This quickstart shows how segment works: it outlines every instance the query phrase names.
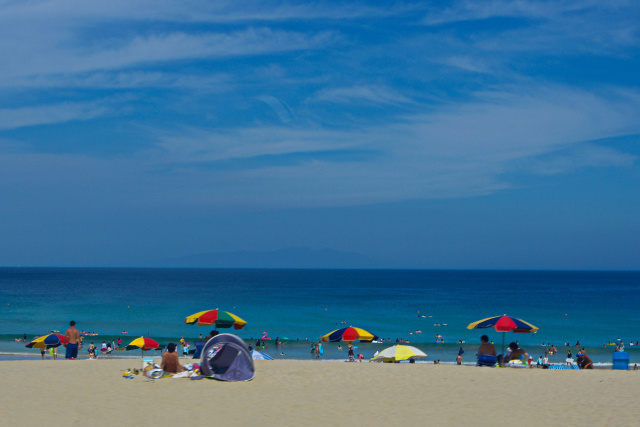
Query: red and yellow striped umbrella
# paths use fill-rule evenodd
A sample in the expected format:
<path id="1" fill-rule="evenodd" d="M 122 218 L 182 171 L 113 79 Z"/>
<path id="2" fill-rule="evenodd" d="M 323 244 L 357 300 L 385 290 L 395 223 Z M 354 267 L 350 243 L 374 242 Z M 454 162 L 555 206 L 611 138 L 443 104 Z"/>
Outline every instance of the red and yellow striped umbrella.
<path id="1" fill-rule="evenodd" d="M 153 349 L 157 349 L 159 347 L 159 343 L 152 339 L 147 337 L 140 337 L 135 339 L 129 344 L 125 347 L 117 349 L 120 350 L 132 350 L 139 349 L 143 351 L 148 351 Z"/>
<path id="2" fill-rule="evenodd" d="M 322 341 L 329 342 L 337 342 L 342 341 L 346 343 L 349 343 L 359 339 L 362 342 L 370 342 L 379 338 L 371 333 L 363 329 L 351 326 L 349 327 L 343 328 L 335 330 L 321 337 Z"/>
<path id="3" fill-rule="evenodd" d="M 213 310 L 202 311 L 186 317 L 185 322 L 187 324 L 197 324 L 199 326 L 209 326 L 214 325 L 219 328 L 228 328 L 232 327 L 237 330 L 241 329 L 248 323 L 234 314 L 217 309 Z"/>

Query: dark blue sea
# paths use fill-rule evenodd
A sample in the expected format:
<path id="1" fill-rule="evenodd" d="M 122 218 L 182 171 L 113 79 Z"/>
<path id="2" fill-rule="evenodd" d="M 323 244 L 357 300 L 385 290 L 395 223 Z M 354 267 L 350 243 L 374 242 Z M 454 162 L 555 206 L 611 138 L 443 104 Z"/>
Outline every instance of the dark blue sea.
<path id="1" fill-rule="evenodd" d="M 85 344 L 122 337 L 125 342 L 141 335 L 149 336 L 162 343 L 175 342 L 181 337 L 192 342 L 201 334 L 206 335 L 211 328 L 184 324 L 185 317 L 198 311 L 218 308 L 234 313 L 249 322 L 241 331 L 227 330 L 253 342 L 265 333 L 273 340 L 266 343 L 266 352 L 277 358 L 308 359 L 310 342 L 335 329 L 350 325 L 361 327 L 394 343 L 398 339 L 408 340 L 429 354 L 428 361 L 452 362 L 461 346 L 465 349 L 466 361 L 471 363 L 481 335 L 485 333 L 500 347 L 503 335 L 492 330 L 467 330 L 468 323 L 487 317 L 505 314 L 525 320 L 539 327 L 537 334 L 505 334 L 506 342 L 518 340 L 522 347 L 536 357 L 544 353 L 545 345 L 552 344 L 558 348 L 557 362 L 564 360 L 569 349 L 575 354 L 577 340 L 599 364 L 611 363 L 613 347 L 605 344 L 622 339 L 633 363 L 640 363 L 640 346 L 630 346 L 640 340 L 640 272 L 446 271 L 372 270 L 152 269 L 2 268 L 0 272 L 0 355 L 7 358 L 39 356 L 39 351 L 28 349 L 13 340 L 26 334 L 30 339 L 53 330 L 65 331 L 70 320 L 75 320 L 81 330 L 98 334 L 86 337 Z M 338 360 L 347 357 L 335 343 L 325 344 L 325 358 Z M 386 345 L 360 343 L 357 350 L 368 358 Z M 277 337 L 286 344 L 276 349 L 272 342 Z M 444 344 L 435 344 L 435 335 L 443 336 Z"/>

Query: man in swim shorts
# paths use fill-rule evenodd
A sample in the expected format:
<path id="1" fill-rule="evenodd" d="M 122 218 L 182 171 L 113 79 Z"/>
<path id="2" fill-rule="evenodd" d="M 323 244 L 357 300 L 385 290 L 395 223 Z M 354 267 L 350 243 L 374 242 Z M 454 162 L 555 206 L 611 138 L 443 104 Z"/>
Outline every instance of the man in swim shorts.
<path id="1" fill-rule="evenodd" d="M 489 343 L 489 339 L 487 335 L 484 335 L 480 337 L 481 343 L 477 353 L 478 359 L 477 366 L 494 366 L 497 361 L 497 355 L 495 347 L 493 344 Z"/>
<path id="2" fill-rule="evenodd" d="M 75 360 L 78 356 L 78 352 L 80 337 L 79 330 L 75 327 L 76 323 L 73 319 L 70 323 L 70 327 L 65 331 L 66 350 L 65 359 L 71 360 Z"/>

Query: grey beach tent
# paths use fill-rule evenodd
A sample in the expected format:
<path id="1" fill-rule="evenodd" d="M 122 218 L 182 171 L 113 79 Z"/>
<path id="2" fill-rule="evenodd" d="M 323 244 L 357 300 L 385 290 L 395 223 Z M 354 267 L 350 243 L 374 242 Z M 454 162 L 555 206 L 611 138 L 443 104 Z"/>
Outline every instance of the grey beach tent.
<path id="1" fill-rule="evenodd" d="M 252 357 L 245 343 L 238 337 L 231 334 L 224 333 L 216 336 L 207 341 L 202 349 L 201 358 L 201 372 L 206 377 L 226 381 L 248 381 L 253 379 L 255 373 Z"/>

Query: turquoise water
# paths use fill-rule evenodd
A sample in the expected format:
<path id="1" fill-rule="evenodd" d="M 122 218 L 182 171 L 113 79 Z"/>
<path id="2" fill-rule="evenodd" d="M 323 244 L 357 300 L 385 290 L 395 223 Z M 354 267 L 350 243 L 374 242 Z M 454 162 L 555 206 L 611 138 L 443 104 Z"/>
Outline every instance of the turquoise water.
<path id="1" fill-rule="evenodd" d="M 148 335 L 164 343 L 184 337 L 191 341 L 212 329 L 183 324 L 185 317 L 198 311 L 217 308 L 232 312 L 249 322 L 243 330 L 233 332 L 253 343 L 265 332 L 272 338 L 289 338 L 283 348 L 276 349 L 267 341 L 267 352 L 281 358 L 308 358 L 309 341 L 347 324 L 362 327 L 384 338 L 409 340 L 427 352 L 430 360 L 453 361 L 459 347 L 458 340 L 465 341 L 466 361 L 472 361 L 480 335 L 486 332 L 499 347 L 503 335 L 491 330 L 468 330 L 465 326 L 476 320 L 505 313 L 528 321 L 541 328 L 537 334 L 506 334 L 506 342 L 516 340 L 532 354 L 543 353 L 542 344 L 555 344 L 559 351 L 558 362 L 566 355 L 565 343 L 570 343 L 574 354 L 576 341 L 585 346 L 596 361 L 607 363 L 611 361 L 611 347 L 602 345 L 620 338 L 626 343 L 633 363 L 640 363 L 640 347 L 630 347 L 627 343 L 640 341 L 640 315 L 638 311 L 640 283 L 640 272 L 559 272 L 359 270 L 73 269 L 0 268 L 0 354 L 40 355 L 38 351 L 24 348 L 24 344 L 12 341 L 26 333 L 29 339 L 52 330 L 64 331 L 70 319 L 76 320 L 79 329 L 100 334 L 86 339 L 97 343 L 120 336 L 127 342 L 137 336 Z M 344 359 L 344 351 L 337 350 L 337 344 L 325 344 L 325 358 Z M 379 344 L 359 344 L 358 348 L 367 358 L 384 346 Z M 434 344 L 435 335 L 443 335 L 446 344 Z M 129 331 L 126 337 L 119 333 L 124 330 Z"/>

